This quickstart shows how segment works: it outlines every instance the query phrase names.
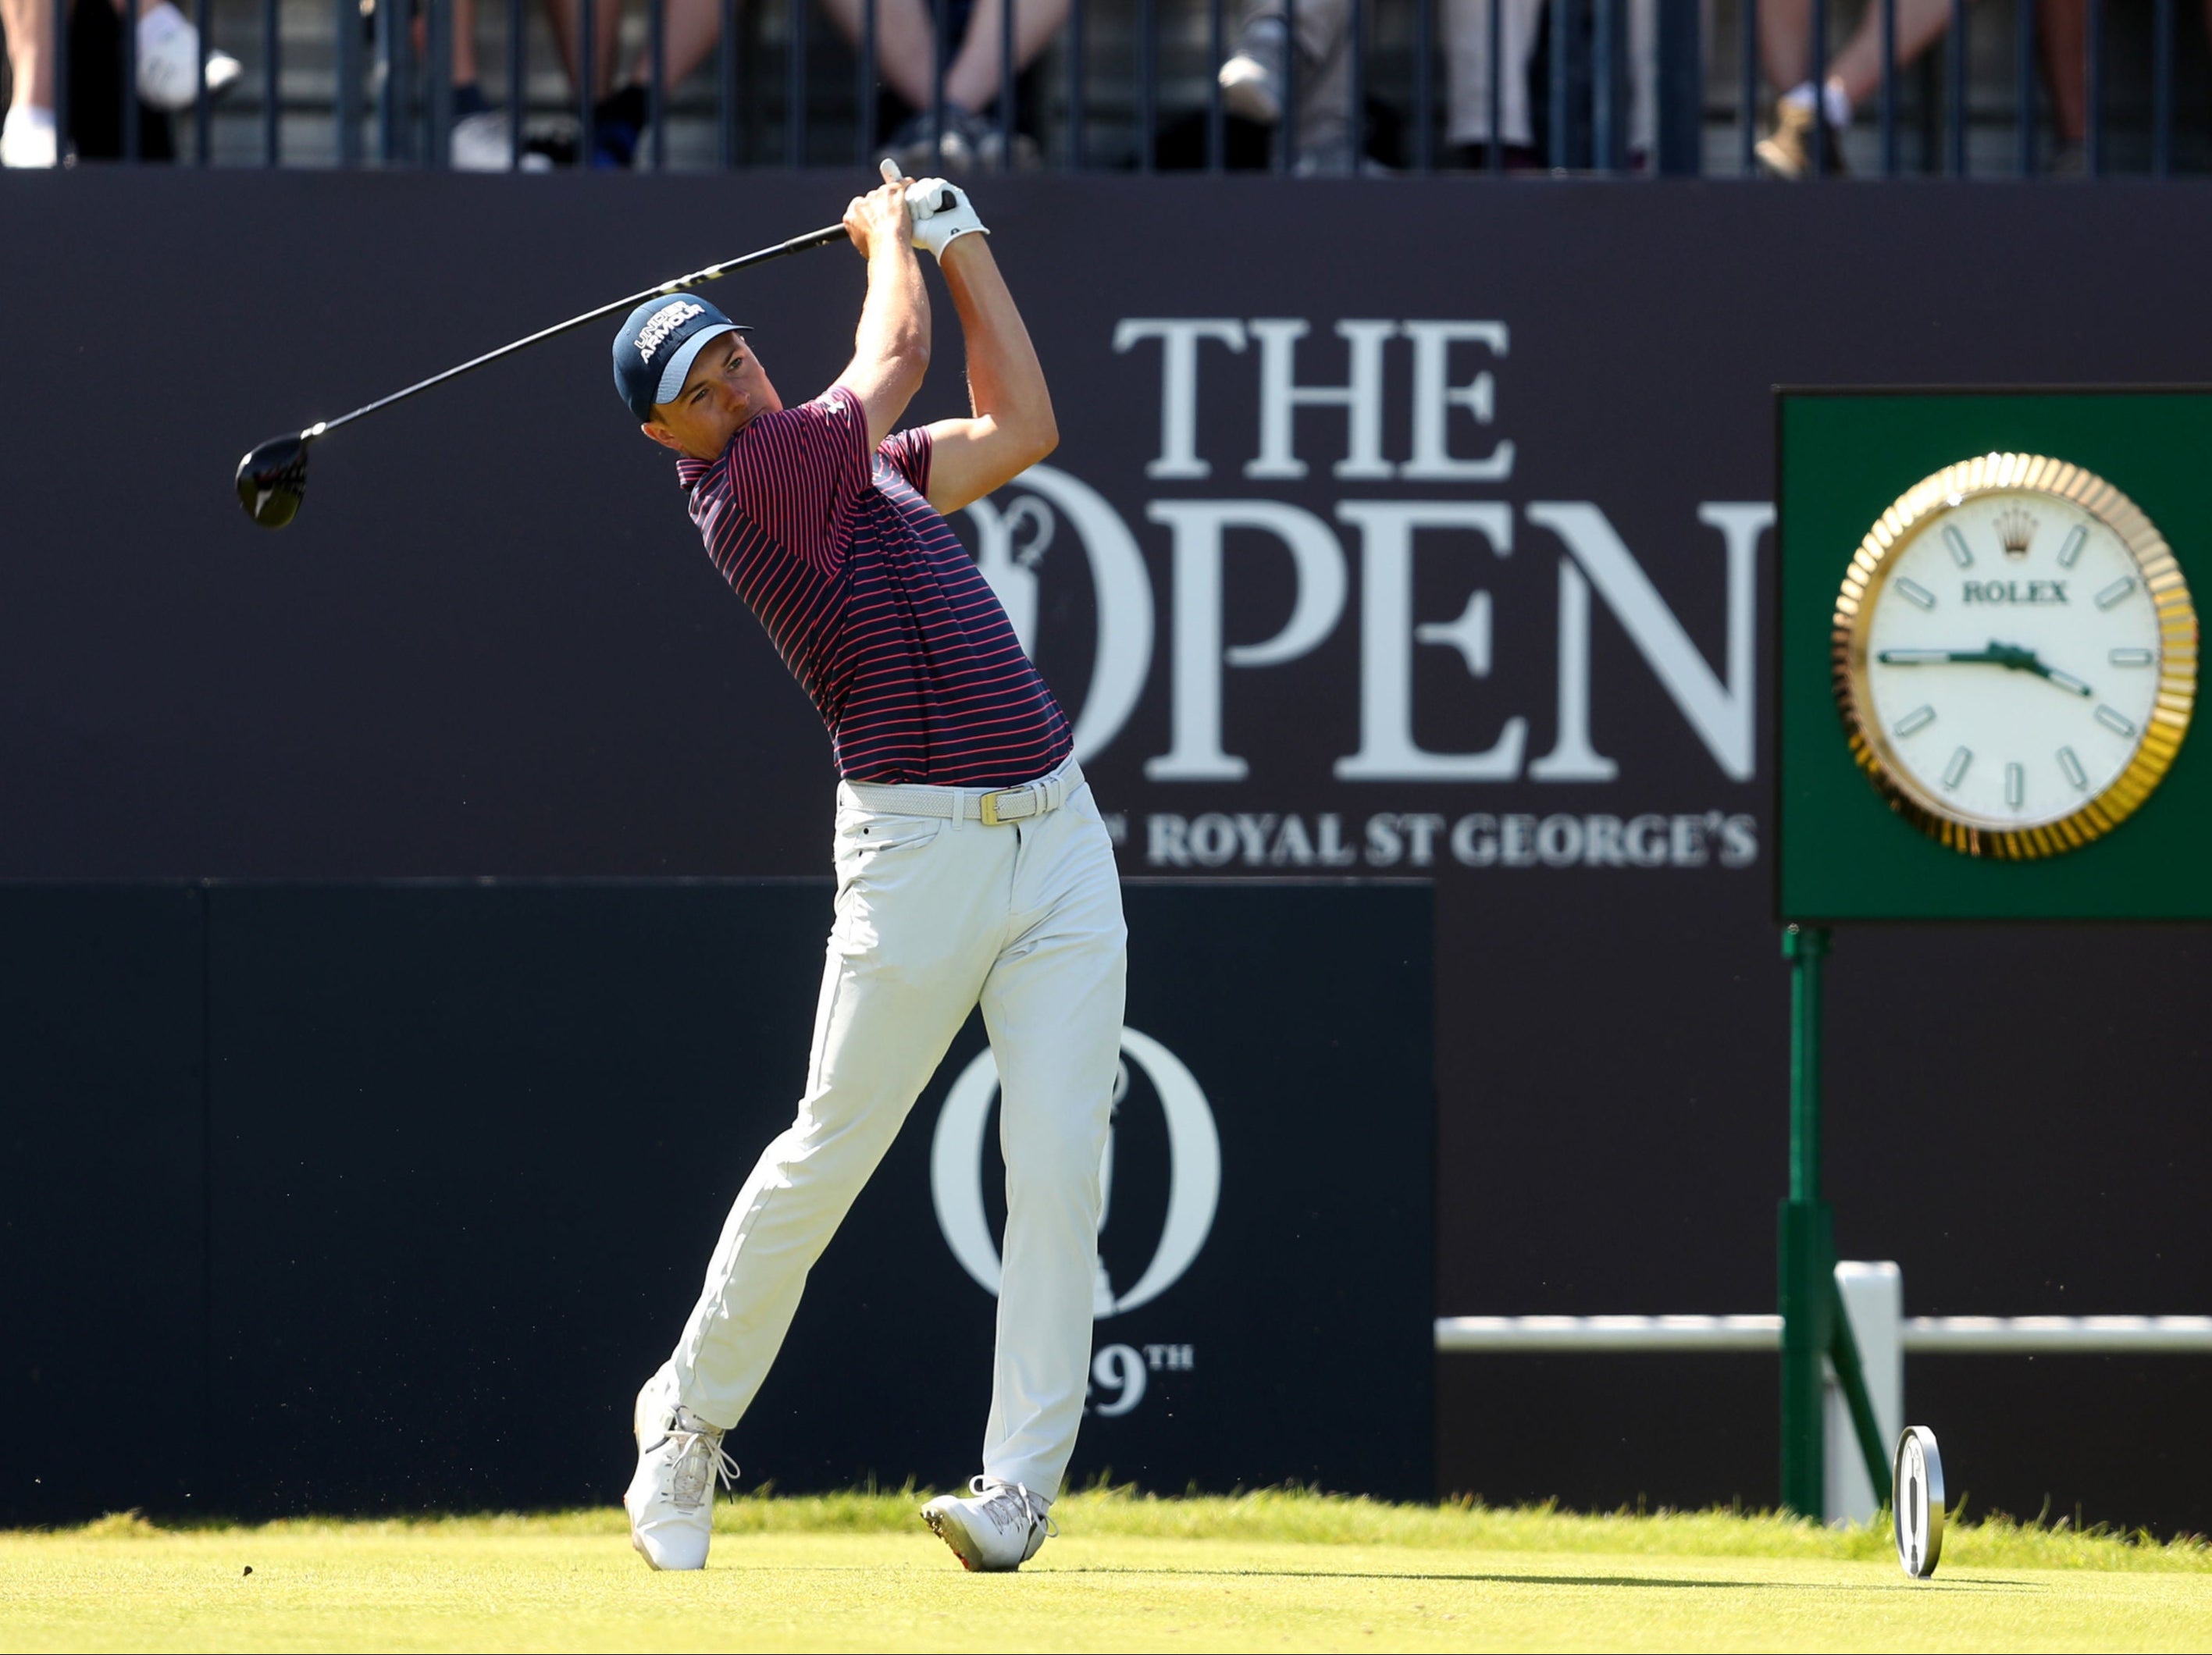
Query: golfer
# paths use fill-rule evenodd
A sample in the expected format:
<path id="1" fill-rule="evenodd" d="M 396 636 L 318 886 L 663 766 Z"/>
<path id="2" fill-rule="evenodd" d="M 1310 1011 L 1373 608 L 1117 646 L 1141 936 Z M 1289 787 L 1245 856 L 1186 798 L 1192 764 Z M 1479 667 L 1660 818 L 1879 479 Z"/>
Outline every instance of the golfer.
<path id="1" fill-rule="evenodd" d="M 837 888 L 805 1090 L 793 1125 L 768 1145 L 734 1202 L 682 1337 L 636 1399 L 637 1469 L 624 1497 L 635 1549 L 657 1569 L 702 1568 L 709 1548 L 713 1482 L 737 1472 L 721 1445 L 752 1403 L 784 1340 L 808 1275 L 972 1009 L 981 1003 L 1000 1079 L 1007 1209 L 991 1407 L 970 1494 L 933 1500 L 921 1514 L 970 1570 L 1017 1569 L 1043 1543 L 1081 1419 L 1089 1365 L 1101 1167 L 1124 1009 L 1126 936 L 1110 840 L 1071 750 L 1070 724 L 943 515 L 991 493 L 1053 451 L 1058 433 L 1041 366 L 973 209 L 962 191 L 935 180 L 890 183 L 851 202 L 842 221 L 868 272 L 852 361 L 818 398 L 787 409 L 740 326 L 689 294 L 653 300 L 632 312 L 613 348 L 617 386 L 648 438 L 678 454 L 678 474 L 712 560 L 757 616 L 827 724 L 839 773 L 833 851 Z M 892 433 L 928 367 L 932 325 L 916 242 L 938 258 L 965 339 L 973 415 Z"/>

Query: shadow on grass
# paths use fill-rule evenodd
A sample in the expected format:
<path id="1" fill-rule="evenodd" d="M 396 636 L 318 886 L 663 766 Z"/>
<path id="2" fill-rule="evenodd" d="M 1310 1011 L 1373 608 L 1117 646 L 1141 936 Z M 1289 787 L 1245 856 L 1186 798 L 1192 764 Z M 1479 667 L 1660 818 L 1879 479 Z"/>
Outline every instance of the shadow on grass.
<path id="1" fill-rule="evenodd" d="M 1194 1578 L 1291 1579 L 1517 1585 L 1545 1586 L 1677 1590 L 1715 1590 L 1878 1593 L 1945 1591 L 2043 1593 L 2048 1588 L 2024 1582 L 1969 1580 L 1867 1584 L 1668 1578 L 1657 1576 L 1577 1575 L 1494 1573 L 1411 1573 L 1346 1570 L 1153 1568 L 1084 1566 L 1036 1571 L 1038 1574 L 1088 1574 Z"/>

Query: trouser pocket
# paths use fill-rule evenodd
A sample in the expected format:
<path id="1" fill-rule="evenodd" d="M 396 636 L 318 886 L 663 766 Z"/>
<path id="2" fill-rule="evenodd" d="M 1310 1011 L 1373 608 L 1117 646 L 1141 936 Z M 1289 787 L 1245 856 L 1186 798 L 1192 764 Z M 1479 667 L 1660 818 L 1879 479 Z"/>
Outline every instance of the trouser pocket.
<path id="1" fill-rule="evenodd" d="M 854 883 L 902 862 L 933 844 L 947 824 L 941 819 L 886 816 L 857 816 L 840 819 L 834 839 L 833 862 L 841 900 Z"/>

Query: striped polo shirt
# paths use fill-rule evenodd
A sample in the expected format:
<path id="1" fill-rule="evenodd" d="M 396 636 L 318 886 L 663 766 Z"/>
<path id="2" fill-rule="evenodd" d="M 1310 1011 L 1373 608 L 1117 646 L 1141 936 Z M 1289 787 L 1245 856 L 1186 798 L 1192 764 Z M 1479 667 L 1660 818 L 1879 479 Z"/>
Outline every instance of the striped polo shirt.
<path id="1" fill-rule="evenodd" d="M 932 441 L 925 430 L 899 432 L 869 452 L 866 412 L 855 392 L 837 385 L 817 400 L 755 418 L 714 462 L 683 458 L 678 470 L 712 561 L 754 613 L 830 729 L 838 773 L 847 781 L 999 788 L 1019 785 L 1049 773 L 1071 754 L 1071 733 L 1064 712 L 1025 655 L 997 597 L 943 517 L 926 500 Z"/>

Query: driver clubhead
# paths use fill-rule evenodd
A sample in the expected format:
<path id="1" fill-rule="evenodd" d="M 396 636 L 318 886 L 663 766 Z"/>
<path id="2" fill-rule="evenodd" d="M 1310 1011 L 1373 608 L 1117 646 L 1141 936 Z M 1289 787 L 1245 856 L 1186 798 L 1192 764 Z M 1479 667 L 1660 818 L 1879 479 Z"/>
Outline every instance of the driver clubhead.
<path id="1" fill-rule="evenodd" d="M 301 434 L 289 434 L 265 441 L 244 456 L 236 472 L 236 489 L 241 506 L 256 524 L 265 529 L 279 529 L 289 524 L 298 511 L 304 486 L 307 458 L 306 440 Z"/>

